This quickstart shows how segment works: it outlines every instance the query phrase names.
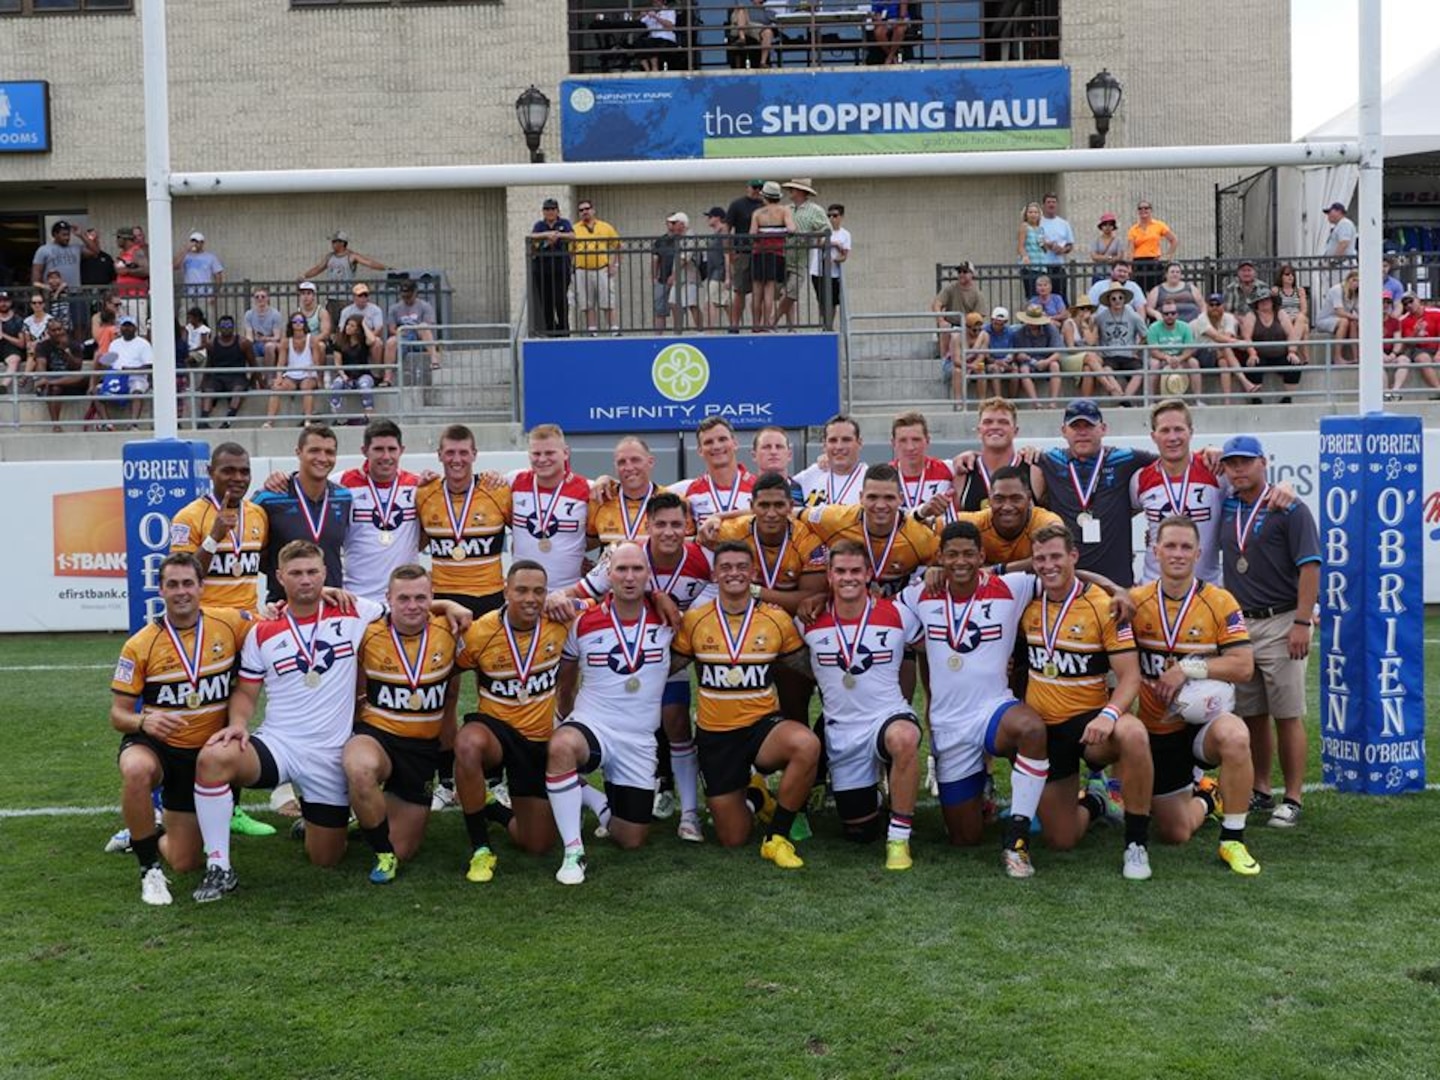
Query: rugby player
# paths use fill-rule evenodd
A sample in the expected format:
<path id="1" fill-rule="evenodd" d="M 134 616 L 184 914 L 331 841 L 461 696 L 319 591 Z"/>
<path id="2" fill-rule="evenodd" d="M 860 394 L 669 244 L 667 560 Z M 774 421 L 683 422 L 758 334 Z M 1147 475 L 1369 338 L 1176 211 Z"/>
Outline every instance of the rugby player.
<path id="1" fill-rule="evenodd" d="M 1023 562 L 1031 557 L 1032 534 L 1041 528 L 1062 523 L 1057 515 L 1034 504 L 1028 484 L 1028 471 L 1026 467 L 1006 465 L 996 469 L 987 482 L 988 495 L 985 508 L 976 512 L 955 512 L 951 501 L 942 497 L 942 514 L 934 517 L 935 501 L 913 513 L 922 521 L 930 521 L 938 536 L 951 519 L 969 521 L 980 531 L 986 564 L 1004 574 L 1008 564 Z"/>
<path id="2" fill-rule="evenodd" d="M 828 550 L 829 604 L 810 625 L 798 627 L 809 650 L 810 669 L 822 695 L 824 744 L 836 806 L 846 840 L 871 843 L 881 835 L 882 823 L 878 780 L 885 773 L 890 798 L 885 865 L 888 870 L 903 871 L 913 866 L 909 846 L 918 788 L 919 721 L 900 689 L 900 670 L 907 642 L 918 638 L 919 624 L 913 613 L 888 599 L 871 597 L 869 563 L 864 546 L 846 538 Z"/>
<path id="3" fill-rule="evenodd" d="M 476 450 L 473 433 L 465 425 L 453 424 L 444 429 L 440 435 L 438 455 L 444 474 L 417 488 L 416 509 L 425 543 L 423 551 L 431 556 L 433 585 L 436 596 L 462 604 L 477 618 L 500 607 L 505 602 L 501 564 L 506 524 L 512 510 L 509 488 L 485 488 L 474 473 Z"/>
<path id="4" fill-rule="evenodd" d="M 416 509 L 417 476 L 400 468 L 404 449 L 402 430 L 393 420 L 378 419 L 366 424 L 362 442 L 363 464 L 342 474 L 340 483 L 352 496 L 350 525 L 343 544 L 345 590 L 379 603 L 386 599 L 394 570 L 416 562 L 422 536 Z"/>
<path id="5" fill-rule="evenodd" d="M 533 854 L 544 853 L 554 842 L 555 832 L 545 790 L 546 749 L 554 724 L 558 672 L 568 631 L 566 623 L 549 620 L 543 613 L 548 585 L 544 568 L 531 560 L 516 560 L 506 574 L 502 607 L 479 618 L 465 633 L 456 662 L 458 669 L 476 671 L 479 711 L 466 715 L 455 739 L 457 791 L 472 852 L 465 878 L 475 883 L 492 881 L 497 858 L 489 845 L 489 821 L 502 825 L 521 849 Z M 497 802 L 487 807 L 487 777 L 503 768 L 512 807 Z"/>
<path id="6" fill-rule="evenodd" d="M 1242 610 L 1231 594 L 1194 576 L 1199 554 L 1199 530 L 1189 517 L 1171 516 L 1157 524 L 1155 547 L 1161 578 L 1132 591 L 1136 608 L 1132 624 L 1141 662 L 1140 717 L 1148 731 L 1154 770 L 1153 816 L 1162 842 L 1179 844 L 1188 841 L 1211 813 L 1221 818 L 1219 856 L 1237 875 L 1254 876 L 1261 868 L 1246 848 L 1244 831 L 1254 775 L 1248 728 L 1233 710 L 1233 684 L 1247 682 L 1254 672 L 1253 654 Z M 1218 798 L 1208 777 L 1196 784 L 1191 770 L 1220 768 Z"/>
<path id="7" fill-rule="evenodd" d="M 752 594 L 753 558 L 745 545 L 729 541 L 716 548 L 714 573 L 720 593 L 715 601 L 698 605 L 686 614 L 672 648 L 672 670 L 678 671 L 693 662 L 697 668 L 699 691 L 696 742 L 711 815 L 719 841 L 728 848 L 744 844 L 750 836 L 753 816 L 769 814 L 760 856 L 786 870 L 804 866 L 787 835 L 814 782 L 820 746 L 817 737 L 804 723 L 780 717 L 771 672 L 776 661 L 802 662 L 803 645 L 789 616 L 780 608 L 757 601 Z M 762 781 L 747 788 L 753 771 L 763 774 L 783 770 L 777 797 L 772 800 Z"/>
<path id="8" fill-rule="evenodd" d="M 930 439 L 927 419 L 919 412 L 902 413 L 893 420 L 891 430 L 891 444 L 895 458 L 890 464 L 898 470 L 903 508 L 908 511 L 922 506 L 937 495 L 950 493 L 953 489 L 953 470 L 950 465 L 928 455 Z"/>
<path id="9" fill-rule="evenodd" d="M 268 581 L 266 600 L 273 604 L 285 598 L 278 576 L 278 553 L 293 540 L 306 540 L 321 549 L 325 562 L 325 578 L 323 585 L 338 588 L 343 585 L 342 548 L 347 536 L 351 515 L 352 491 L 329 480 L 336 462 L 338 441 L 334 431 L 325 424 L 309 424 L 301 431 L 297 445 L 297 470 L 285 477 L 275 478 L 256 494 L 254 501 L 267 515 L 268 535 L 261 561 L 261 569 Z"/>
<path id="10" fill-rule="evenodd" d="M 951 504 L 959 512 L 977 512 L 985 509 L 989 502 L 994 474 L 1001 468 L 1022 466 L 1022 458 L 1014 443 L 1019 427 L 1017 411 L 1012 402 L 996 395 L 980 402 L 977 429 L 981 447 L 978 453 L 970 452 L 957 456 L 954 465 L 958 486 Z M 1024 466 L 1026 486 L 1031 487 L 1029 473 L 1031 466 Z"/>
<path id="11" fill-rule="evenodd" d="M 164 557 L 159 566 L 159 591 L 165 612 L 125 642 L 112 679 L 111 723 L 122 735 L 117 761 L 122 780 L 121 807 L 131 847 L 140 865 L 142 902 L 165 906 L 173 902 L 160 861 L 161 855 L 178 873 L 197 869 L 203 862 L 201 835 L 196 822 L 194 795 L 196 758 L 205 742 L 224 725 L 234 670 L 244 639 L 253 625 L 247 612 L 228 607 L 201 608 L 204 573 L 194 554 L 177 552 Z M 157 835 L 151 793 L 161 790 L 164 835 Z"/>
<path id="12" fill-rule="evenodd" d="M 799 486 L 790 476 L 790 470 L 793 464 L 793 453 L 788 436 L 783 428 L 776 426 L 767 426 L 757 430 L 752 439 L 752 461 L 754 465 L 753 476 L 757 477 L 767 472 L 776 472 L 787 479 L 793 500 L 797 505 L 803 501 Z"/>
<path id="13" fill-rule="evenodd" d="M 679 495 L 688 505 L 693 522 L 698 523 L 713 515 L 727 516 L 744 512 L 750 506 L 750 493 L 753 477 L 737 459 L 737 443 L 732 425 L 724 417 L 712 416 L 700 422 L 696 429 L 696 448 L 705 466 L 705 474 L 695 479 L 682 480 L 669 486 L 669 490 Z"/>
<path id="14" fill-rule="evenodd" d="M 400 861 L 411 860 L 421 844 L 431 808 L 430 781 L 437 768 L 442 727 L 454 728 L 459 682 L 451 679 L 459 643 L 444 617 L 432 613 L 433 594 L 429 575 L 421 566 L 409 563 L 391 571 L 387 594 L 389 614 L 367 626 L 359 646 L 359 700 L 353 734 L 343 748 L 342 761 L 355 818 L 377 858 L 369 878 L 376 885 L 394 881 Z"/>
<path id="15" fill-rule="evenodd" d="M 599 769 L 603 775 L 608 813 L 600 818 L 610 838 L 623 848 L 637 848 L 647 837 L 652 819 L 653 782 L 657 763 L 655 734 L 669 672 L 670 646 L 675 633 L 647 598 L 651 570 L 640 544 L 624 540 L 608 556 L 609 595 L 603 602 L 587 608 L 571 626 L 563 651 L 561 685 L 569 688 L 582 676 L 568 718 L 556 728 L 549 742 L 545 782 L 552 813 L 564 847 L 564 857 L 555 878 L 563 885 L 583 884 L 587 867 L 581 829 L 581 811 L 586 792 L 593 790 L 583 777 Z"/>
<path id="16" fill-rule="evenodd" d="M 645 440 L 639 436 L 629 435 L 619 441 L 614 450 L 615 482 L 613 486 L 602 483 L 602 478 L 597 478 L 588 513 L 587 528 L 591 547 L 603 547 L 626 540 L 643 541 L 647 534 L 646 507 L 650 498 L 658 491 L 652 479 L 656 460 Z"/>
<path id="17" fill-rule="evenodd" d="M 893 465 L 877 465 L 869 468 L 862 484 L 860 505 L 818 506 L 806 512 L 804 518 L 822 543 L 830 546 L 842 539 L 853 539 L 862 543 L 867 551 L 872 578 L 872 586 L 880 595 L 895 596 L 909 584 L 916 571 L 934 561 L 938 542 L 932 528 L 900 512 L 903 497 L 901 476 Z"/>
<path id="18" fill-rule="evenodd" d="M 810 507 L 825 505 L 851 505 L 859 502 L 867 465 L 859 459 L 863 444 L 857 420 L 843 413 L 830 417 L 823 429 L 824 451 L 824 465 L 816 464 L 804 470 L 794 478 L 801 490 L 800 503 Z"/>

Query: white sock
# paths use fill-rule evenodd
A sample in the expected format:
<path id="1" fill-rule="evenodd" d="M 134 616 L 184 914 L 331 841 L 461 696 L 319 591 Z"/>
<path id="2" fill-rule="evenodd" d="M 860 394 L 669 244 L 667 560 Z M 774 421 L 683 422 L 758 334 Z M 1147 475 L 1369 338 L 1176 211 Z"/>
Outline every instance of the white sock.
<path id="1" fill-rule="evenodd" d="M 682 814 L 697 814 L 699 807 L 698 784 L 698 754 L 692 739 L 681 742 L 670 742 L 671 762 L 675 785 L 681 808 Z"/>
<path id="2" fill-rule="evenodd" d="M 197 781 L 194 786 L 194 798 L 197 820 L 201 833 L 208 865 L 230 870 L 230 825 L 234 804 L 233 792 L 229 784 L 206 786 Z"/>
<path id="3" fill-rule="evenodd" d="M 591 811 L 597 818 L 600 825 L 607 828 L 611 817 L 611 813 L 607 797 L 604 792 L 581 780 L 580 785 L 580 793 L 583 806 Z"/>
<path id="4" fill-rule="evenodd" d="M 1244 831 L 1246 825 L 1248 809 L 1246 812 L 1234 813 L 1224 813 L 1222 816 L 1222 827 L 1228 830 Z"/>
<path id="5" fill-rule="evenodd" d="M 1015 815 L 1033 820 L 1048 777 L 1049 759 L 1032 759 L 1017 753 L 1011 775 L 1012 799 L 1011 813 Z"/>
<path id="6" fill-rule="evenodd" d="M 901 840 L 908 841 L 911 836 L 913 821 L 913 814 L 902 814 L 892 811 L 889 817 L 889 823 L 887 833 L 887 841 Z"/>
<path id="7" fill-rule="evenodd" d="M 581 814 L 583 803 L 581 789 L 583 783 L 575 770 L 563 774 L 546 776 L 547 793 L 558 832 L 567 851 L 573 848 L 583 850 L 583 842 L 581 838 Z"/>

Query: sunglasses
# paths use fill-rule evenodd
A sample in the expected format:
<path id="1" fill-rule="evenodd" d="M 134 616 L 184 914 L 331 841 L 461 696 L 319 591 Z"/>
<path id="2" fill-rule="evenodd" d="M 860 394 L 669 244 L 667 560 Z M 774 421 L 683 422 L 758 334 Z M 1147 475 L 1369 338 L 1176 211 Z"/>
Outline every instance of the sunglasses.
<path id="1" fill-rule="evenodd" d="M 352 294 L 356 297 L 367 297 L 371 294 L 367 291 L 357 291 Z"/>

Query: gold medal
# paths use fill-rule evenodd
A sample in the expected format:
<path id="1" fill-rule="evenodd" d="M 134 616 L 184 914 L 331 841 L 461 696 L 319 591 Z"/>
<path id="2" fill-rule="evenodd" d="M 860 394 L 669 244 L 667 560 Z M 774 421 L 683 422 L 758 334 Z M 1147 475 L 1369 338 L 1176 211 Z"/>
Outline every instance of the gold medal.
<path id="1" fill-rule="evenodd" d="M 947 667 L 952 671 L 959 671 L 963 665 L 963 660 L 961 656 L 952 654 L 947 660 Z"/>
<path id="2" fill-rule="evenodd" d="M 728 686 L 735 687 L 740 686 L 744 678 L 743 670 L 737 666 L 731 666 L 725 673 L 724 680 Z"/>
<path id="3" fill-rule="evenodd" d="M 537 545 L 540 552 L 547 553 L 551 551 L 552 547 L 552 541 L 548 538 L 540 538 Z"/>
<path id="4" fill-rule="evenodd" d="M 1042 671 L 1045 677 L 1050 678 L 1054 678 L 1058 676 L 1058 666 L 1053 662 L 1047 662 L 1042 666 Z"/>
<path id="5" fill-rule="evenodd" d="M 641 684 L 640 679 L 634 675 L 625 680 L 624 687 L 625 691 L 629 693 L 635 693 L 639 691 Z"/>
<path id="6" fill-rule="evenodd" d="M 1248 572 L 1249 566 L 1248 560 L 1243 555 L 1237 559 L 1235 566 L 1236 570 L 1241 574 L 1244 574 Z"/>
<path id="7" fill-rule="evenodd" d="M 519 704 L 524 705 L 528 704 L 530 700 L 530 695 L 528 689 L 522 688 L 518 690 L 516 697 Z"/>
<path id="8" fill-rule="evenodd" d="M 382 546 L 388 547 L 392 545 L 394 541 L 394 537 L 393 533 L 386 531 L 382 531 L 379 537 L 379 541 Z"/>
<path id="9" fill-rule="evenodd" d="M 199 708 L 201 701 L 201 697 L 197 690 L 191 690 L 185 694 L 184 702 L 187 708 L 193 710 Z"/>
<path id="10" fill-rule="evenodd" d="M 450 553 L 450 558 L 455 561 L 463 561 L 466 557 L 466 550 L 463 541 L 456 541 Z"/>
<path id="11" fill-rule="evenodd" d="M 854 689 L 857 681 L 856 678 L 853 674 L 846 672 L 842 678 L 842 684 L 847 690 Z"/>
<path id="12" fill-rule="evenodd" d="M 319 671 L 312 670 L 305 673 L 303 679 L 304 685 L 310 689 L 318 688 L 321 684 L 321 675 Z"/>

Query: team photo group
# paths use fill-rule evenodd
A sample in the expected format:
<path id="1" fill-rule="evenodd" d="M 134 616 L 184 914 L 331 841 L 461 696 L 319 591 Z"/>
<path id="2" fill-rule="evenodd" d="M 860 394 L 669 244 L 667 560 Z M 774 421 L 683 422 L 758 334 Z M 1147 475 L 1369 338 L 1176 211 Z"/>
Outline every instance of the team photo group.
<path id="1" fill-rule="evenodd" d="M 937 460 L 922 413 L 896 416 L 885 455 L 866 454 L 858 422 L 842 414 L 823 426 L 823 457 L 799 473 L 786 431 L 743 433 L 714 417 L 693 432 L 701 475 L 665 487 L 643 437 L 620 438 L 608 476 L 576 476 L 563 431 L 547 424 L 528 432 L 529 467 L 506 474 L 478 470 L 475 437 L 461 424 L 443 429 L 436 447 L 408 451 L 395 422 L 375 419 L 364 429 L 361 466 L 335 475 L 340 440 L 321 424 L 300 431 L 295 471 L 254 477 L 245 448 L 223 441 L 210 454 L 211 491 L 176 515 L 158 580 L 164 612 L 125 642 L 111 684 L 125 827 L 110 848 L 135 853 L 144 903 L 171 904 L 169 873 L 199 875 L 194 901 L 220 901 L 238 887 L 230 836 L 257 826 L 239 806 L 242 789 L 295 789 L 305 853 L 316 866 L 338 866 L 353 834 L 373 849 L 372 883 L 393 883 L 432 829 L 464 829 L 470 857 L 454 871 L 477 885 L 494 880 L 506 849 L 554 859 L 556 881 L 573 887 L 624 856 L 590 857 L 599 842 L 635 849 L 667 818 L 688 844 L 751 845 L 774 867 L 797 871 L 832 843 L 872 844 L 886 871 L 909 871 L 917 801 L 938 799 L 939 827 L 916 832 L 916 860 L 941 859 L 941 846 L 999 842 L 1001 870 L 1014 879 L 1036 873 L 1032 848 L 1070 850 L 1096 825 L 1113 838 L 1090 845 L 1132 881 L 1151 878 L 1152 844 L 1182 845 L 1199 834 L 1219 869 L 1250 877 L 1262 872 L 1246 822 L 1287 830 L 1300 823 L 1306 758 L 1306 668 L 1321 566 L 1314 518 L 1287 483 L 1270 485 L 1263 442 L 1244 433 L 1199 446 L 1183 400 L 1160 401 L 1149 412 L 1153 451 L 1107 444 L 1103 411 L 1089 398 L 1069 402 L 1054 446 L 1018 448 L 1014 405 L 994 397 L 978 407 L 978 450 Z"/>

